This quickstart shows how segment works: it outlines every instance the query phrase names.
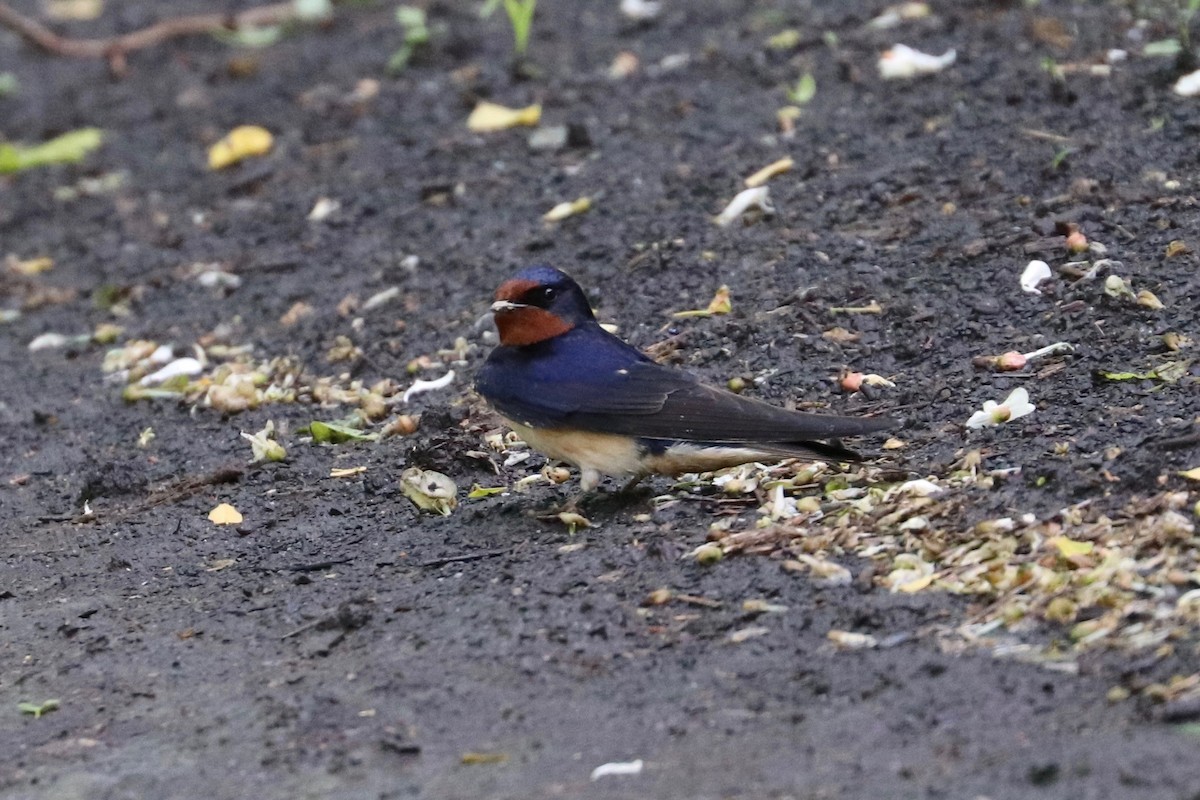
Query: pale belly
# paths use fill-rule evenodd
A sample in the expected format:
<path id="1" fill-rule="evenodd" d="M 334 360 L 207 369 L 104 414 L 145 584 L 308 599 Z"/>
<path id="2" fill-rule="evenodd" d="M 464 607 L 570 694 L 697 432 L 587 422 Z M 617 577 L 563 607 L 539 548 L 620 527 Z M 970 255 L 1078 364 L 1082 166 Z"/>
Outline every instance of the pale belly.
<path id="1" fill-rule="evenodd" d="M 583 470 L 617 477 L 639 474 L 645 471 L 642 461 L 641 449 L 631 437 L 602 433 L 533 428 L 506 419 L 511 428 L 532 448 L 551 458 L 572 464 Z"/>
<path id="2" fill-rule="evenodd" d="M 539 429 L 506 420 L 510 427 L 532 448 L 551 458 L 572 464 L 584 472 L 584 484 L 593 484 L 601 474 L 616 477 L 655 473 L 674 475 L 689 472 L 709 472 L 754 461 L 775 462 L 787 456 L 781 454 L 748 447 L 698 445 L 678 443 L 659 455 L 650 455 L 631 437 L 604 433 Z"/>

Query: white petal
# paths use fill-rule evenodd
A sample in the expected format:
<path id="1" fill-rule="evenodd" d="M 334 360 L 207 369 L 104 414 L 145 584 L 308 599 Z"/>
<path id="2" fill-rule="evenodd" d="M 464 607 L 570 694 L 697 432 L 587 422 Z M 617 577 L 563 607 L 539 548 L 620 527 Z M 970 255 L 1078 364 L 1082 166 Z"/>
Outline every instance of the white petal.
<path id="1" fill-rule="evenodd" d="M 1200 94 L 1200 69 L 1180 77 L 1174 85 L 1173 90 L 1176 94 L 1186 97 L 1191 97 Z"/>
<path id="2" fill-rule="evenodd" d="M 717 225 L 725 227 L 735 221 L 752 208 L 757 208 L 768 214 L 774 213 L 774 208 L 770 201 L 768 186 L 761 186 L 747 189 L 739 193 L 714 220 Z"/>
<path id="3" fill-rule="evenodd" d="M 639 759 L 629 762 L 612 762 L 603 764 L 595 768 L 591 773 L 590 780 L 594 781 L 606 776 L 638 775 L 642 771 L 644 764 L 643 759 Z"/>
<path id="4" fill-rule="evenodd" d="M 1020 286 L 1024 292 L 1038 294 L 1042 293 L 1037 288 L 1038 284 L 1044 280 L 1049 279 L 1052 275 L 1051 269 L 1046 262 L 1039 260 L 1032 260 L 1028 264 L 1020 276 Z"/>
<path id="5" fill-rule="evenodd" d="M 413 395 L 429 391 L 445 388 L 451 384 L 455 378 L 455 374 L 454 370 L 450 370 L 440 378 L 430 381 L 418 379 L 402 394 L 402 401 L 407 403 Z"/>
<path id="6" fill-rule="evenodd" d="M 940 56 L 936 56 L 919 51 L 902 44 L 897 44 L 880 56 L 878 66 L 881 77 L 885 79 L 904 79 L 939 72 L 955 62 L 957 52 L 952 49 Z"/>
<path id="7" fill-rule="evenodd" d="M 1010 412 L 1008 419 L 1013 420 L 1033 413 L 1036 408 L 1030 401 L 1027 390 L 1023 387 L 1018 387 L 1012 391 L 1008 397 L 1004 401 L 1003 405 L 1007 406 Z"/>
<path id="8" fill-rule="evenodd" d="M 985 410 L 977 411 L 967 421 L 966 426 L 971 429 L 978 429 L 986 426 L 990 426 L 995 424 L 990 413 Z"/>
<path id="9" fill-rule="evenodd" d="M 160 369 L 151 374 L 147 375 L 140 380 L 140 385 L 147 386 L 162 384 L 173 378 L 180 376 L 191 377 L 200 374 L 203 370 L 203 366 L 198 359 L 191 357 L 184 357 L 172 361 Z"/>

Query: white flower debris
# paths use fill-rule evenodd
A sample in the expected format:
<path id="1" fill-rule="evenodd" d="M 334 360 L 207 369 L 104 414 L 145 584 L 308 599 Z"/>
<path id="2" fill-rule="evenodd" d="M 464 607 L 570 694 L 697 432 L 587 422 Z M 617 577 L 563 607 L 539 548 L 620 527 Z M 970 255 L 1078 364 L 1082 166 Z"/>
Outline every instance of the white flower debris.
<path id="1" fill-rule="evenodd" d="M 195 279 L 202 287 L 211 289 L 222 288 L 236 289 L 241 286 L 242 280 L 238 275 L 219 269 L 209 269 L 197 274 Z"/>
<path id="2" fill-rule="evenodd" d="M 749 626 L 733 631 L 728 635 L 727 640 L 732 644 L 741 644 L 751 639 L 761 637 L 770 633 L 770 629 L 763 626 Z"/>
<path id="3" fill-rule="evenodd" d="M 1105 294 L 1115 299 L 1127 298 L 1130 299 L 1137 299 L 1129 283 L 1121 277 L 1112 273 L 1106 279 L 1104 285 L 1104 290 Z"/>
<path id="4" fill-rule="evenodd" d="M 590 781 L 595 781 L 603 777 L 610 776 L 624 776 L 637 775 L 641 773 L 645 764 L 641 758 L 630 762 L 611 762 L 600 765 L 593 770 L 590 776 Z"/>
<path id="5" fill-rule="evenodd" d="M 827 638 L 836 648 L 846 650 L 875 648 L 878 644 L 876 637 L 867 634 L 833 629 L 827 632 Z"/>
<path id="6" fill-rule="evenodd" d="M 1193 97 L 1200 94 L 1200 69 L 1180 77 L 1173 86 L 1173 91 L 1177 94 L 1184 97 Z"/>
<path id="7" fill-rule="evenodd" d="M 1052 277 L 1052 271 L 1047 263 L 1040 260 L 1031 260 L 1025 268 L 1020 277 L 1020 287 L 1025 293 L 1042 294 L 1037 287 L 1039 283 Z"/>
<path id="8" fill-rule="evenodd" d="M 977 429 L 988 426 L 993 426 L 1031 414 L 1037 408 L 1030 402 L 1027 390 L 1021 386 L 1011 392 L 1005 400 L 998 404 L 993 401 L 985 401 L 982 410 L 974 413 L 966 423 L 968 428 Z"/>
<path id="9" fill-rule="evenodd" d="M 656 0 L 621 0 L 620 11 L 629 19 L 640 22 L 653 20 L 661 14 L 661 3 Z"/>
<path id="10" fill-rule="evenodd" d="M 851 584 L 853 580 L 853 576 L 849 569 L 837 563 L 803 553 L 796 556 L 796 560 L 809 568 L 815 584 L 823 586 L 843 586 Z"/>
<path id="11" fill-rule="evenodd" d="M 771 492 L 771 499 L 769 515 L 771 520 L 776 521 L 793 518 L 799 515 L 795 498 L 785 495 L 783 483 L 776 485 Z"/>
<path id="12" fill-rule="evenodd" d="M 928 479 L 914 479 L 895 486 L 889 489 L 884 498 L 889 500 L 896 495 L 906 495 L 918 497 L 932 497 L 940 494 L 945 490 Z"/>
<path id="13" fill-rule="evenodd" d="M 919 51 L 902 44 L 896 44 L 880 56 L 878 63 L 879 74 L 884 79 L 905 79 L 937 73 L 954 63 L 956 59 L 956 51 L 952 48 L 939 57 Z"/>
<path id="14" fill-rule="evenodd" d="M 274 439 L 275 429 L 273 421 L 268 420 L 263 429 L 253 434 L 241 432 L 241 436 L 250 442 L 252 449 L 252 463 L 267 462 L 280 462 L 286 459 L 286 450 L 279 442 Z"/>
<path id="15" fill-rule="evenodd" d="M 193 377 L 200 374 L 205 366 L 197 359 L 193 357 L 183 357 L 172 361 L 156 371 L 142 378 L 139 382 L 141 386 L 148 386 L 159 385 L 179 376 Z"/>
<path id="16" fill-rule="evenodd" d="M 38 336 L 29 343 L 28 348 L 31 352 L 49 349 L 56 349 L 66 346 L 73 338 L 59 333 L 49 332 Z"/>
<path id="17" fill-rule="evenodd" d="M 402 472 L 400 480 L 401 490 L 413 503 L 423 510 L 433 511 L 448 517 L 457 504 L 457 487 L 453 480 L 442 473 L 411 467 Z"/>
<path id="18" fill-rule="evenodd" d="M 400 296 L 401 292 L 399 286 L 394 286 L 376 293 L 365 301 L 360 308 L 360 312 L 367 312 L 391 302 Z"/>
<path id="19" fill-rule="evenodd" d="M 325 197 L 321 197 L 316 202 L 307 217 L 308 221 L 321 222 L 325 220 L 340 209 L 341 205 L 338 200 Z"/>
<path id="20" fill-rule="evenodd" d="M 402 395 L 402 402 L 408 403 L 411 397 L 418 394 L 430 391 L 439 390 L 448 387 L 455 380 L 455 370 L 450 370 L 440 378 L 433 380 L 428 380 L 418 379 Z"/>
<path id="21" fill-rule="evenodd" d="M 769 215 L 774 214 L 775 209 L 770 199 L 768 186 L 760 186 L 746 189 L 739 193 L 714 220 L 715 224 L 724 227 L 739 219 L 750 210 L 756 208 Z"/>

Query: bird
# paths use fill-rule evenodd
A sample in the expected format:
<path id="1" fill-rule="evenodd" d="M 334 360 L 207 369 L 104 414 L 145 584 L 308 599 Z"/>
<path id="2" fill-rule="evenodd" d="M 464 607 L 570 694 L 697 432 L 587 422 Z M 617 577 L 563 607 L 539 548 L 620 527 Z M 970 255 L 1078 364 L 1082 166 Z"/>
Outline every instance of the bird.
<path id="1" fill-rule="evenodd" d="M 704 383 L 689 371 L 660 364 L 599 325 L 581 286 L 566 273 L 552 266 L 538 265 L 525 268 L 497 287 L 491 309 L 500 340 L 475 376 L 474 389 L 533 450 L 579 468 L 583 495 L 596 490 L 604 476 L 634 478 L 634 483 L 648 475 L 710 472 L 751 462 L 771 462 L 800 457 L 833 462 L 859 461 L 861 456 L 838 443 L 838 437 L 863 435 L 896 427 L 896 421 L 886 417 L 851 417 L 795 412 Z"/>

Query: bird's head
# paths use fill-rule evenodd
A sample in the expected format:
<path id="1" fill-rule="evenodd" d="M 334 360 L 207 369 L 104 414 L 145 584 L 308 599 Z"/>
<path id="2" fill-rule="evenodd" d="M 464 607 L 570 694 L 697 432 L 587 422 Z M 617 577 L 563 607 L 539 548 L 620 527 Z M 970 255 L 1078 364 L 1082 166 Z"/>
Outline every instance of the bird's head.
<path id="1" fill-rule="evenodd" d="M 565 333 L 579 325 L 594 321 L 592 310 L 581 289 L 575 281 L 562 271 L 548 266 L 527 267 L 498 287 L 492 309 L 502 345 L 511 346 L 522 346 L 535 344 Z"/>

